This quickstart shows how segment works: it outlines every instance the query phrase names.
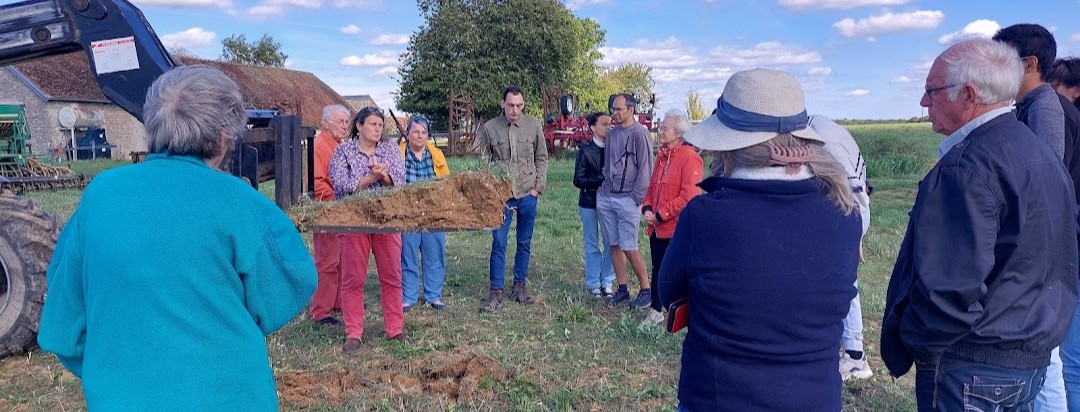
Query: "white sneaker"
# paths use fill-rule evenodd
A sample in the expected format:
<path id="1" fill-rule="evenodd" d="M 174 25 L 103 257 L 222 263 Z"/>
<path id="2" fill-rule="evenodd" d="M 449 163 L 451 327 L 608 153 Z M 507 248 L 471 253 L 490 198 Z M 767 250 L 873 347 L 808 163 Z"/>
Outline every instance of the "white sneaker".
<path id="1" fill-rule="evenodd" d="M 852 358 L 845 351 L 841 357 L 839 363 L 839 371 L 844 382 L 852 378 L 860 379 L 872 377 L 872 372 L 865 358 L 865 353 L 862 359 L 857 360 Z"/>
<path id="2" fill-rule="evenodd" d="M 664 323 L 665 319 L 663 312 L 650 309 L 648 314 L 642 322 L 642 324 L 653 326 L 660 325 Z"/>

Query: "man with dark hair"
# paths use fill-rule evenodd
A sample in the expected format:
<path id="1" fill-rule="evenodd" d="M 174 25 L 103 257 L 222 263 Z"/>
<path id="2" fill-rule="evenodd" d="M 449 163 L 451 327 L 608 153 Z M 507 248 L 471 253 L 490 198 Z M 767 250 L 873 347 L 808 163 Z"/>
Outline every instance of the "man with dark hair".
<path id="1" fill-rule="evenodd" d="M 644 201 L 652 172 L 653 160 L 652 144 L 649 131 L 637 121 L 635 114 L 635 99 L 630 94 L 619 94 L 612 100 L 611 111 L 614 126 L 608 134 L 603 171 L 604 180 L 597 194 L 597 209 L 604 237 L 611 246 L 611 256 L 616 276 L 618 287 L 609 301 L 613 305 L 624 304 L 630 300 L 627 272 L 628 259 L 639 281 L 640 289 L 637 297 L 629 305 L 635 308 L 645 308 L 651 304 L 650 280 L 643 257 L 638 249 L 638 234 L 641 218 L 641 207 Z"/>
<path id="2" fill-rule="evenodd" d="M 1029 127 L 1039 139 L 1048 143 L 1068 167 L 1070 163 L 1076 163 L 1076 170 L 1069 169 L 1075 187 L 1076 177 L 1080 177 L 1080 162 L 1076 160 L 1077 130 L 1075 107 L 1062 102 L 1062 98 L 1046 80 L 1055 62 L 1057 47 L 1054 37 L 1048 30 L 1038 24 L 1017 24 L 1002 29 L 994 36 L 994 40 L 1007 44 L 1017 51 L 1024 69 L 1017 97 L 1017 117 Z M 1062 359 L 1056 347 L 1052 353 L 1050 365 L 1047 369 L 1045 382 L 1035 402 L 1035 412 L 1066 410 L 1066 387 L 1062 372 Z M 1072 109 L 1069 116 L 1065 115 L 1065 108 Z"/>
<path id="3" fill-rule="evenodd" d="M 531 242 L 537 211 L 537 200 L 545 188 L 548 159 L 547 147 L 540 121 L 523 114 L 524 100 L 522 89 L 512 85 L 503 90 L 501 106 L 504 114 L 487 122 L 478 130 L 474 148 L 482 158 L 500 165 L 513 174 L 512 196 L 507 200 L 502 226 L 492 232 L 493 241 L 489 261 L 490 288 L 488 297 L 482 302 L 481 311 L 495 311 L 501 302 L 504 287 L 506 250 L 511 221 L 517 215 L 516 248 L 513 267 L 514 279 L 509 299 L 522 304 L 531 304 L 535 301 L 527 292 L 526 284 L 531 250 Z"/>
<path id="4" fill-rule="evenodd" d="M 1049 73 L 1056 58 L 1057 46 L 1053 35 L 1044 27 L 1034 24 L 1018 24 L 999 30 L 992 39 L 1007 44 L 1017 51 L 1024 68 L 1024 72 L 1016 98 L 1017 106 L 1017 117 L 1031 129 L 1039 140 L 1046 142 L 1060 158 L 1065 159 L 1065 145 L 1064 114 L 1055 90 L 1044 80 Z"/>

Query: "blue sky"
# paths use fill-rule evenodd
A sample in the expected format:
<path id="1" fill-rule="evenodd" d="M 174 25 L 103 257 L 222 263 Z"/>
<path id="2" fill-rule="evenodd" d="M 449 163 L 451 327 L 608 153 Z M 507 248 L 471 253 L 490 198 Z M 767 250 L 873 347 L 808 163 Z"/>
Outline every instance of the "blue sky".
<path id="1" fill-rule="evenodd" d="M 753 66 L 788 70 L 804 84 L 809 111 L 837 118 L 905 118 L 923 114 L 918 102 L 931 60 L 959 35 L 991 35 L 997 28 L 1017 23 L 1038 23 L 1052 30 L 1059 44 L 1059 56 L 1080 56 L 1080 0 L 1015 1 L 843 0 L 568 0 L 567 5 L 578 16 L 595 19 L 608 33 L 600 64 L 608 67 L 627 62 L 643 62 L 653 67 L 661 109 L 684 108 L 687 91 L 696 89 L 710 111 L 730 74 Z M 408 38 L 423 22 L 414 1 L 400 0 L 134 0 L 167 46 L 184 48 L 201 57 L 217 58 L 222 38 L 239 32 L 254 40 L 267 33 L 282 44 L 291 69 L 312 72 L 343 95 L 371 94 L 382 107 L 392 107 L 400 54 L 407 46 Z"/>

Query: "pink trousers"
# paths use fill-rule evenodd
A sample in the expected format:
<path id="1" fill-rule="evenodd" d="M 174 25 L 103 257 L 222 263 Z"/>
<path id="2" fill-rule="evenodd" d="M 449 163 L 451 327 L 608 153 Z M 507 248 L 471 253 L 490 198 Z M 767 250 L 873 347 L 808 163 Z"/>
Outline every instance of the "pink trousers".
<path id="1" fill-rule="evenodd" d="M 331 316 L 333 310 L 341 310 L 341 252 L 339 241 L 339 234 L 333 233 L 313 233 L 314 255 L 318 276 L 317 287 L 311 299 L 310 312 L 311 319 L 318 320 Z"/>
<path id="2" fill-rule="evenodd" d="M 340 236 L 342 263 L 341 295 L 347 338 L 359 339 L 363 336 L 365 314 L 364 305 L 364 286 L 366 281 L 370 255 L 374 254 L 379 282 L 385 332 L 387 337 L 393 337 L 402 333 L 404 318 L 402 307 L 401 264 L 401 255 L 402 243 L 400 234 L 345 234 Z"/>

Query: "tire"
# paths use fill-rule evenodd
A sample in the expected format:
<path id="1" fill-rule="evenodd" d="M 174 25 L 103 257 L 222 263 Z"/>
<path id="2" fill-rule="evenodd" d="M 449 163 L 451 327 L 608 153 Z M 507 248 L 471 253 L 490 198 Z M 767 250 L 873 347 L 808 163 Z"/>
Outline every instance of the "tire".
<path id="1" fill-rule="evenodd" d="M 0 191 L 0 358 L 21 354 L 35 347 L 41 313 L 45 298 L 47 284 L 45 274 L 59 234 L 60 225 L 36 204 L 28 199 L 18 197 L 7 191 Z"/>
<path id="2" fill-rule="evenodd" d="M 563 116 L 571 116 L 575 112 L 576 108 L 574 104 L 572 96 L 568 95 L 563 95 L 560 99 L 560 110 Z"/>

